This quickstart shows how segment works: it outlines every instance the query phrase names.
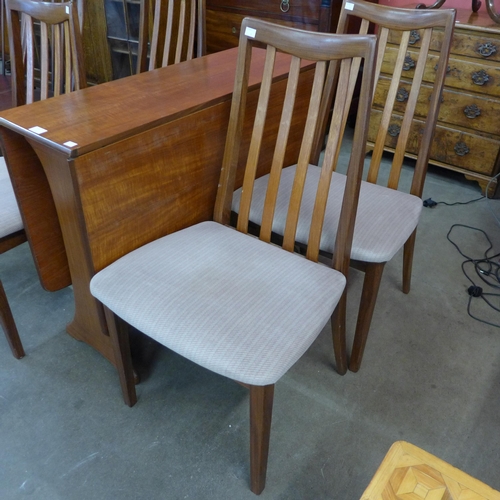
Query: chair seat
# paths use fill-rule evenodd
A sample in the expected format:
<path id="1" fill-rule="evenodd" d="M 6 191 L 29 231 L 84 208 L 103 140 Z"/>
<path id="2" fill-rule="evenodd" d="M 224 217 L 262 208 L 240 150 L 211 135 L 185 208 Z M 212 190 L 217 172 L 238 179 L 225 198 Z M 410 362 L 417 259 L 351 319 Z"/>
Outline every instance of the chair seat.
<path id="1" fill-rule="evenodd" d="M 380 263 L 389 261 L 404 244 L 417 226 L 422 208 L 422 201 L 419 197 L 371 183 L 362 181 L 351 252 L 351 259 L 367 262 Z M 332 178 L 320 247 L 322 251 L 333 253 L 343 193 L 345 186 L 345 175 L 334 172 Z M 308 171 L 296 236 L 296 242 L 307 244 L 316 191 L 321 169 L 311 164 Z M 296 166 L 283 168 L 273 224 L 273 233 L 284 235 L 286 217 Z M 250 220 L 260 226 L 269 174 L 255 180 L 250 215 Z M 241 189 L 234 192 L 232 208 L 237 213 L 241 195 Z"/>
<path id="2" fill-rule="evenodd" d="M 345 286 L 345 279 L 342 274 L 326 266 L 309 261 L 302 257 L 215 222 L 203 222 L 152 242 L 128 254 L 98 273 L 91 281 L 91 293 L 122 319 L 158 342 L 207 369 L 241 382 L 254 385 L 272 385 L 297 361 L 313 342 L 331 316 Z"/>
<path id="3" fill-rule="evenodd" d="M 0 156 L 0 238 L 1 238 L 19 231 L 23 228 L 23 224 L 15 196 L 4 158 Z"/>

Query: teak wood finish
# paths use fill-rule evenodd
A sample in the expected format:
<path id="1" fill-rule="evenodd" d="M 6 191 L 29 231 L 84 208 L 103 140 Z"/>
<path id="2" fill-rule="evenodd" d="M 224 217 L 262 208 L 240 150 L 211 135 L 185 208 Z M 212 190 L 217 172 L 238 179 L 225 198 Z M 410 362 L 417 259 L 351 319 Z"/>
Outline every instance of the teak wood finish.
<path id="1" fill-rule="evenodd" d="M 12 64 L 12 91 L 13 107 L 33 102 L 38 99 L 43 99 L 81 89 L 86 87 L 86 76 L 83 60 L 83 50 L 76 2 L 51 3 L 28 0 L 6 0 L 5 4 Z M 40 34 L 35 36 L 34 21 L 40 22 Z M 37 56 L 41 65 L 37 72 Z"/>
<path id="2" fill-rule="evenodd" d="M 89 293 L 89 281 L 94 274 L 123 255 L 148 242 L 198 222 L 212 219 L 227 128 L 237 52 L 232 49 L 226 51 L 100 85 L 0 113 L 0 138 L 20 207 L 35 263 L 44 289 L 55 291 L 72 283 L 75 300 L 75 316 L 66 329 L 72 336 L 89 344 L 115 363 L 102 308 Z M 252 89 L 247 98 L 249 108 L 256 106 L 254 87 L 261 81 L 259 71 L 264 62 L 264 53 L 257 52 L 249 75 Z M 278 54 L 273 89 L 281 93 L 285 87 L 289 61 Z M 271 167 L 270 138 L 264 137 L 261 155 L 263 169 Z M 271 109 L 268 114 L 275 126 L 280 122 L 277 110 Z M 291 148 L 285 161 L 293 162 L 299 152 Z M 305 71 L 302 85 L 310 85 L 311 72 Z M 48 131 L 39 135 L 29 129 L 35 125 Z M 297 127 L 293 126 L 289 137 L 296 137 Z"/>
<path id="3" fill-rule="evenodd" d="M 153 0 L 154 4 L 153 16 L 151 16 L 151 0 L 141 0 L 137 69 L 138 73 L 181 62 L 205 55 L 206 40 L 205 27 L 205 0 Z"/>
<path id="4" fill-rule="evenodd" d="M 293 252 L 298 219 L 306 174 L 325 95 L 339 71 L 338 83 L 322 174 L 318 187 L 306 258 L 318 262 L 319 246 L 333 164 L 338 155 L 345 126 L 345 116 L 352 97 L 349 93 L 358 76 L 358 67 L 353 69 L 353 60 L 363 60 L 364 66 L 354 143 L 347 175 L 347 182 L 332 267 L 346 275 L 349 267 L 349 257 L 363 166 L 374 71 L 376 47 L 376 36 L 370 35 L 345 37 L 336 35 L 314 33 L 283 27 L 257 19 L 247 18 L 243 20 L 231 110 L 214 211 L 213 221 L 229 226 L 234 187 L 243 184 L 243 192 L 236 230 L 248 235 L 249 213 L 254 181 L 264 168 L 269 172 L 266 156 L 262 165 L 260 151 L 269 149 L 272 160 L 270 167 L 271 183 L 268 191 L 263 225 L 259 237 L 264 242 L 271 245 L 271 228 L 281 170 L 293 156 L 298 165 L 282 247 L 286 251 Z M 265 485 L 274 389 L 272 385 L 250 385 L 250 409 L 251 491 L 260 495 Z M 125 402 L 131 406 L 137 401 L 127 329 L 122 320 L 105 307 L 108 327 L 114 348 Z M 264 45 L 266 49 L 261 85 L 258 93 L 256 113 L 252 112 L 248 123 L 247 94 L 251 86 L 250 72 L 252 57 Z M 275 63 L 279 61 L 278 52 L 291 54 L 288 78 L 280 88 L 273 85 Z M 312 82 L 306 86 L 299 84 L 305 77 L 310 80 L 309 73 L 313 73 Z M 304 64 L 311 66 L 313 61 L 315 65 L 305 75 L 301 68 Z M 247 333 L 241 332 L 241 343 L 245 345 Z M 119 191 L 122 187 L 116 182 L 112 189 Z M 277 124 L 274 117 L 276 112 L 281 118 Z M 345 302 L 339 314 L 345 315 Z M 137 293 L 142 293 L 138 284 Z"/>

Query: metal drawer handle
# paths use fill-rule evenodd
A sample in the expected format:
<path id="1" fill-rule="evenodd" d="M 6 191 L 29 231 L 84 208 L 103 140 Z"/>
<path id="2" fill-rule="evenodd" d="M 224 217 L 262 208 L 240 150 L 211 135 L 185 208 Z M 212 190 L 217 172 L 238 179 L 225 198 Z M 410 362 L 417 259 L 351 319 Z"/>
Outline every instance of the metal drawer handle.
<path id="1" fill-rule="evenodd" d="M 400 126 L 393 124 L 388 127 L 388 134 L 393 137 L 397 137 L 399 134 L 401 129 Z"/>
<path id="2" fill-rule="evenodd" d="M 489 81 L 489 76 L 486 71 L 482 69 L 482 70 L 473 73 L 472 76 L 472 80 L 474 84 L 482 86 L 483 85 Z"/>
<path id="3" fill-rule="evenodd" d="M 484 57 L 488 57 L 496 53 L 497 51 L 497 47 L 492 43 L 491 44 L 490 42 L 479 45 L 477 51 L 480 55 Z"/>
<path id="4" fill-rule="evenodd" d="M 406 71 L 407 71 L 415 67 L 415 61 L 410 57 L 412 56 L 407 55 L 405 58 L 403 66 L 403 70 Z"/>
<path id="5" fill-rule="evenodd" d="M 411 45 L 413 45 L 416 43 L 420 40 L 420 35 L 418 31 L 416 30 L 411 30 L 410 33 L 409 42 L 407 42 Z"/>
<path id="6" fill-rule="evenodd" d="M 289 0 L 281 0 L 280 6 L 280 10 L 285 13 L 289 11 L 290 6 L 289 4 Z"/>
<path id="7" fill-rule="evenodd" d="M 451 69 L 452 68 L 448 65 L 446 70 L 446 74 L 450 73 Z M 436 64 L 434 68 L 434 69 L 436 72 L 438 68 L 438 64 Z"/>
<path id="8" fill-rule="evenodd" d="M 473 105 L 468 105 L 463 109 L 464 113 L 467 118 L 473 119 L 481 115 L 481 109 L 475 104 L 471 104 Z"/>
<path id="9" fill-rule="evenodd" d="M 470 152 L 470 150 L 467 145 L 463 142 L 457 142 L 454 148 L 455 153 L 459 156 L 464 156 Z"/>
<path id="10" fill-rule="evenodd" d="M 403 87 L 400 87 L 397 92 L 396 99 L 399 102 L 404 102 L 408 100 L 409 94 L 407 90 Z"/>

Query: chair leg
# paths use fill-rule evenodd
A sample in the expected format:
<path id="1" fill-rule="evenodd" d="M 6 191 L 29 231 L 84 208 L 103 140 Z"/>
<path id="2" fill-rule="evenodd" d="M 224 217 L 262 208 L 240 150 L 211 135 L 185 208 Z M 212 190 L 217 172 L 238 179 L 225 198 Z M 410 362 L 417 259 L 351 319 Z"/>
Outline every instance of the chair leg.
<path id="1" fill-rule="evenodd" d="M 274 392 L 274 384 L 265 386 L 249 386 L 250 392 L 250 459 L 251 491 L 258 495 L 262 492 L 265 486 L 267 467 L 271 424 Z"/>
<path id="2" fill-rule="evenodd" d="M 4 330 L 8 342 L 12 353 L 15 358 L 19 359 L 23 358 L 25 354 L 18 332 L 3 286 L 0 280 L 0 324 Z"/>
<path id="3" fill-rule="evenodd" d="M 333 345 L 336 364 L 336 370 L 340 375 L 344 375 L 347 371 L 346 333 L 346 318 L 347 296 L 347 292 L 344 291 L 336 308 L 331 320 L 331 324 L 333 341 Z"/>
<path id="4" fill-rule="evenodd" d="M 104 306 L 105 315 L 114 353 L 116 367 L 118 371 L 123 397 L 126 404 L 131 407 L 137 402 L 137 398 L 135 388 L 134 375 L 129 342 L 128 325 L 110 310 Z"/>
<path id="5" fill-rule="evenodd" d="M 404 245 L 403 258 L 403 293 L 408 294 L 410 291 L 411 283 L 411 279 L 413 260 L 414 251 L 416 238 L 416 233 L 417 229 L 415 229 Z"/>
<path id="6" fill-rule="evenodd" d="M 360 367 L 366 343 L 377 298 L 379 288 L 385 264 L 386 263 L 367 263 L 365 273 L 362 293 L 360 303 L 355 334 L 351 356 L 349 366 L 350 371 L 357 372 Z"/>

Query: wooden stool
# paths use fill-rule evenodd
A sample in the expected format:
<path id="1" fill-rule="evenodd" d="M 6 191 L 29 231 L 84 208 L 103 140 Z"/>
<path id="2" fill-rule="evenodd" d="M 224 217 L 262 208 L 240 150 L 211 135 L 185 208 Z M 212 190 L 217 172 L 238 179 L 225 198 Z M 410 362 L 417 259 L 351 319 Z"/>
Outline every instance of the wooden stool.
<path id="1" fill-rule="evenodd" d="M 393 444 L 360 500 L 500 500 L 500 492 L 495 490 L 431 454 L 411 444 L 403 441 L 398 441 Z"/>

